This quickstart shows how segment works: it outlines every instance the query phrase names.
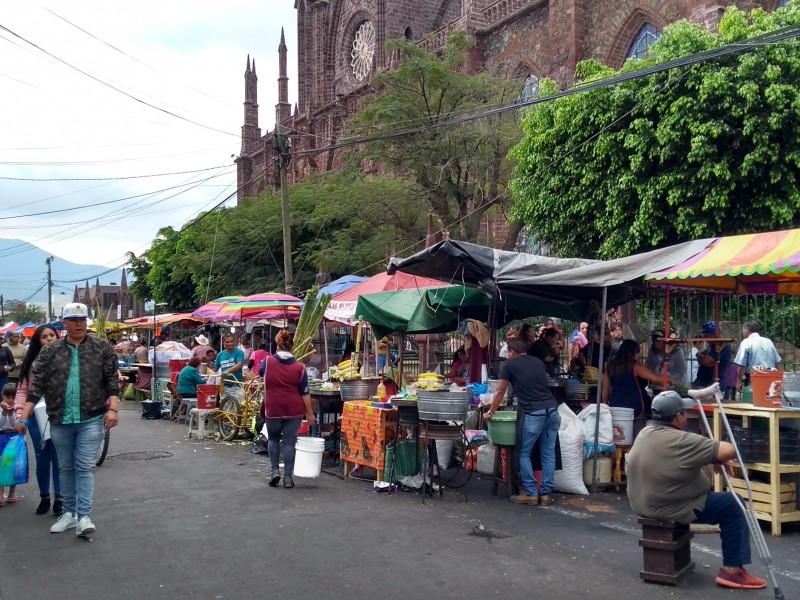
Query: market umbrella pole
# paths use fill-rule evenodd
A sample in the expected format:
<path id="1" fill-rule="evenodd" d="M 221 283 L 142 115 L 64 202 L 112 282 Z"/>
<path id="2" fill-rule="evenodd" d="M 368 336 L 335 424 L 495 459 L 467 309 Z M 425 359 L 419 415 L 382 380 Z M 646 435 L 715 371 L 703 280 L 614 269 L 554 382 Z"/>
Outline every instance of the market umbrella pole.
<path id="1" fill-rule="evenodd" d="M 592 480 L 591 493 L 597 493 L 597 469 L 600 415 L 600 405 L 602 401 L 602 380 L 604 369 L 603 359 L 604 357 L 604 345 L 606 320 L 607 300 L 607 287 L 603 288 L 601 315 L 601 341 L 599 350 L 598 365 L 598 382 L 596 398 L 594 445 L 592 473 Z"/>
<path id="2" fill-rule="evenodd" d="M 398 357 L 399 367 L 399 380 L 398 384 L 402 390 L 403 389 L 404 367 L 404 360 L 405 338 L 405 333 L 403 332 L 400 337 L 400 345 Z"/>

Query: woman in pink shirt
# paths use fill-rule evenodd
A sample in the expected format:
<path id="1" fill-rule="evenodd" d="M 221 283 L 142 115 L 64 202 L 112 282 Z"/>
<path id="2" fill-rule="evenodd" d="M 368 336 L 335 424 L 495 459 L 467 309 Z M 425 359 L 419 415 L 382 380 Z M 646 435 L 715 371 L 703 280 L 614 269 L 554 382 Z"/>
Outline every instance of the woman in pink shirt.
<path id="1" fill-rule="evenodd" d="M 48 512 L 51 506 L 50 487 L 50 481 L 52 476 L 55 499 L 53 503 L 53 514 L 60 516 L 63 512 L 59 474 L 59 464 L 54 445 L 51 439 L 42 442 L 42 433 L 39 428 L 35 415 L 31 415 L 27 428 L 30 435 L 36 460 L 36 475 L 40 496 L 40 503 L 36 510 L 36 515 L 42 515 Z M 58 335 L 52 326 L 45 324 L 39 326 L 33 335 L 20 371 L 20 376 L 14 401 L 14 409 L 18 420 L 21 416 L 22 410 L 26 403 L 30 382 L 30 378 L 33 364 L 43 347 L 58 339 Z"/>

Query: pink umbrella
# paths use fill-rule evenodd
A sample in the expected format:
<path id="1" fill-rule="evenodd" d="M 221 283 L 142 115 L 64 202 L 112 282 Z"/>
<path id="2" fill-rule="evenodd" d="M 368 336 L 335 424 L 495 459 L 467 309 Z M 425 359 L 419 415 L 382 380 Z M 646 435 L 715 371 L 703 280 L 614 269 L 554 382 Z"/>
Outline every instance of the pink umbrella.
<path id="1" fill-rule="evenodd" d="M 255 294 L 230 303 L 223 307 L 211 320 L 216 321 L 228 320 L 237 321 L 255 318 L 270 318 L 259 316 L 268 311 L 278 310 L 282 312 L 277 316 L 282 317 L 292 309 L 299 310 L 304 302 L 298 298 L 284 294 L 276 293 L 266 293 L 264 294 Z"/>

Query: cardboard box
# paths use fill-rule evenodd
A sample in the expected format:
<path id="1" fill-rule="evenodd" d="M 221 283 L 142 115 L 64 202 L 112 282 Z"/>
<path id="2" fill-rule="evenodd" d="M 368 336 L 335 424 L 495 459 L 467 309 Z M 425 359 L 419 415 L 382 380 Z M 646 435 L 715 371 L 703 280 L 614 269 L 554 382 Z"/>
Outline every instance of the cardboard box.
<path id="1" fill-rule="evenodd" d="M 340 455 L 342 459 L 349 462 L 382 470 L 384 466 L 387 445 L 393 441 L 397 422 L 397 410 L 372 407 L 370 401 L 348 401 L 343 404 L 342 419 L 340 433 Z"/>

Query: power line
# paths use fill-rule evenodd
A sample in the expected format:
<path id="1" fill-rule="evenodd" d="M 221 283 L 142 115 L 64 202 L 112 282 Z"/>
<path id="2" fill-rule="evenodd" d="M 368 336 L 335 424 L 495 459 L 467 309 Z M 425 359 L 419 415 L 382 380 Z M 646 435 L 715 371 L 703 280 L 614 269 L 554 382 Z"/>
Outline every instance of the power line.
<path id="1" fill-rule="evenodd" d="M 215 128 L 182 116 L 141 99 L 77 67 L 49 52 L 40 46 L 32 42 L 1 24 L 0 28 L 10 34 L 74 70 L 102 85 L 134 101 L 173 117 L 206 129 L 234 137 L 238 137 L 236 134 Z"/>
<path id="2" fill-rule="evenodd" d="M 29 178 L 7 177 L 0 176 L 0 180 L 25 181 L 45 182 L 68 181 L 113 181 L 133 179 L 148 178 L 195 173 L 213 170 L 231 165 L 218 165 L 216 166 L 207 168 L 183 171 L 175 172 L 129 176 L 109 177 L 83 178 Z"/>

